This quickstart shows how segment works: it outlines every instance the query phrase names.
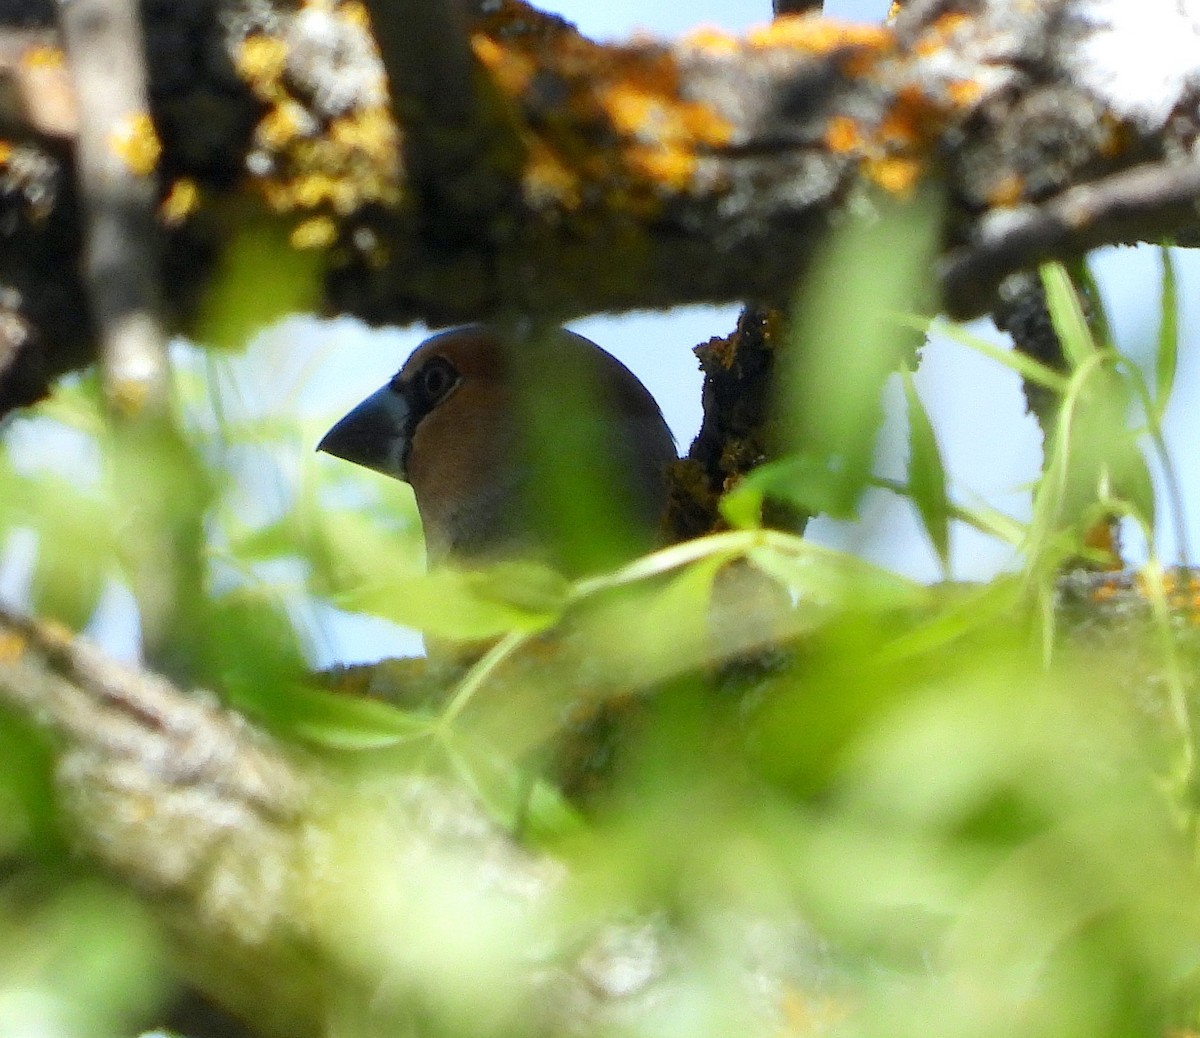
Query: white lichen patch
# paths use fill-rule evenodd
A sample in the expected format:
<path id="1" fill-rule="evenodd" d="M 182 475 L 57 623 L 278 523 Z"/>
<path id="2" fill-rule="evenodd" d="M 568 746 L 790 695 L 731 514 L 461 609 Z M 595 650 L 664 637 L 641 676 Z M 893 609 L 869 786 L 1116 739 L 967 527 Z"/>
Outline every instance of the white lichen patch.
<path id="1" fill-rule="evenodd" d="M 1065 38 L 1060 60 L 1073 80 L 1103 100 L 1114 116 L 1134 122 L 1148 133 L 1160 129 L 1187 91 L 1200 91 L 1200 0 L 1080 0 L 1075 9 L 1078 38 Z"/>

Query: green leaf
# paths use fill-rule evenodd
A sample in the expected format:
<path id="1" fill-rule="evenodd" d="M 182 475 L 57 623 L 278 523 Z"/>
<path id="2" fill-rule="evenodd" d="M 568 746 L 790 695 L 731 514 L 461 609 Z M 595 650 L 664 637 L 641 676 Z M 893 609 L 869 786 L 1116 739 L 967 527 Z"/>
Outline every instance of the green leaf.
<path id="1" fill-rule="evenodd" d="M 1115 464 L 1111 480 L 1111 490 L 1116 497 L 1130 506 L 1134 513 L 1147 529 L 1153 529 L 1156 516 L 1156 496 L 1152 477 L 1145 456 L 1132 443 Z"/>
<path id="2" fill-rule="evenodd" d="M 803 607 L 833 614 L 846 610 L 858 612 L 885 611 L 915 607 L 927 599 L 928 588 L 847 553 L 804 542 L 800 546 L 785 552 L 768 545 L 752 547 L 747 553 L 748 560 L 756 567 L 785 586 Z"/>
<path id="3" fill-rule="evenodd" d="M 290 243 L 288 226 L 284 220 L 270 217 L 248 218 L 238 224 L 238 232 L 222 253 L 221 269 L 214 280 L 191 331 L 192 337 L 204 345 L 227 349 L 242 349 L 258 330 L 287 314 L 317 310 L 322 256 L 320 250 L 299 250 Z"/>
<path id="4" fill-rule="evenodd" d="M 393 575 L 390 579 L 366 580 L 333 596 L 336 604 L 345 609 L 369 613 L 444 639 L 470 641 L 496 637 L 514 631 L 538 631 L 556 622 L 566 601 L 566 583 L 547 576 L 546 568 L 530 564 L 506 563 L 500 574 L 439 568 L 427 574 Z"/>
<path id="5" fill-rule="evenodd" d="M 763 499 L 767 497 L 786 502 L 806 512 L 825 515 L 837 519 L 853 519 L 856 515 L 862 482 L 858 475 L 848 477 L 845 456 L 796 454 L 760 466 L 748 474 L 735 489 L 722 500 L 722 514 L 739 528 L 757 528 Z M 730 516 L 743 522 L 734 523 Z"/>
<path id="6" fill-rule="evenodd" d="M 40 615 L 55 618 L 74 630 L 81 630 L 93 613 L 107 578 L 117 572 L 117 519 L 108 497 L 83 490 L 67 480 L 48 473 L 33 477 L 14 476 L 6 485 L 6 498 L 0 512 L 13 525 L 27 525 L 37 533 L 38 541 L 32 581 L 33 607 Z"/>
<path id="7" fill-rule="evenodd" d="M 946 476 L 935 432 L 918 394 L 911 371 L 906 366 L 901 373 L 908 413 L 909 445 L 908 479 L 910 493 L 945 575 L 949 575 L 950 527 L 949 523 L 950 509 L 946 486 Z"/>
<path id="8" fill-rule="evenodd" d="M 898 365 L 908 360 L 920 340 L 896 315 L 921 308 L 929 285 L 928 272 L 936 247 L 941 221 L 937 191 L 931 190 L 902 205 L 889 198 L 874 197 L 829 237 L 811 270 L 799 286 L 792 312 L 793 334 L 779 348 L 778 443 L 784 455 L 797 458 L 788 476 L 779 482 L 757 484 L 766 493 L 790 494 L 789 499 L 821 512 L 843 517 L 852 514 L 871 477 L 878 432 L 883 420 L 882 394 L 885 382 Z"/>
<path id="9" fill-rule="evenodd" d="M 406 712 L 379 700 L 359 696 L 341 695 L 306 686 L 298 685 L 277 690 L 278 708 L 275 719 L 285 731 L 307 741 L 333 749 L 361 751 L 389 748 L 428 735 L 432 727 L 432 719 L 428 715 Z"/>
<path id="10" fill-rule="evenodd" d="M 733 529 L 759 529 L 762 524 L 762 509 L 764 498 L 764 489 L 748 480 L 757 473 L 768 467 L 773 463 L 758 468 L 731 490 L 724 494 L 719 501 L 720 514 Z"/>
<path id="11" fill-rule="evenodd" d="M 111 570 L 111 556 L 78 538 L 43 534 L 40 538 L 31 591 L 32 604 L 36 614 L 44 618 L 54 618 L 76 632 L 81 630 L 94 613 Z"/>
<path id="12" fill-rule="evenodd" d="M 1162 277 L 1160 301 L 1160 321 L 1155 358 L 1155 385 L 1154 412 L 1156 419 L 1160 422 L 1168 404 L 1176 376 L 1179 341 L 1179 323 L 1177 279 L 1172 253 L 1169 247 L 1161 246 L 1159 252 L 1162 269 Z"/>
<path id="13" fill-rule="evenodd" d="M 1083 311 L 1079 296 L 1065 267 L 1057 262 L 1042 265 L 1040 273 L 1046 297 L 1046 301 L 1056 333 L 1061 341 L 1065 355 L 1072 368 L 1078 368 L 1095 355 L 1098 349 Z"/>
<path id="14" fill-rule="evenodd" d="M 908 326 L 923 331 L 927 329 L 930 336 L 945 337 L 1006 367 L 1015 372 L 1025 381 L 1060 394 L 1065 393 L 1069 380 L 1060 373 L 1022 352 L 1011 347 L 1000 346 L 972 333 L 963 325 L 939 319 L 932 322 L 925 318 L 909 315 L 899 319 Z"/>
<path id="15" fill-rule="evenodd" d="M 719 571 L 730 562 L 728 555 L 713 555 L 700 559 L 669 576 L 611 589 L 585 601 L 566 618 L 572 631 L 579 629 L 582 643 L 592 646 L 589 651 L 598 659 L 605 661 L 606 678 L 634 687 L 646 686 L 710 662 L 723 632 L 715 630 L 710 605 Z"/>

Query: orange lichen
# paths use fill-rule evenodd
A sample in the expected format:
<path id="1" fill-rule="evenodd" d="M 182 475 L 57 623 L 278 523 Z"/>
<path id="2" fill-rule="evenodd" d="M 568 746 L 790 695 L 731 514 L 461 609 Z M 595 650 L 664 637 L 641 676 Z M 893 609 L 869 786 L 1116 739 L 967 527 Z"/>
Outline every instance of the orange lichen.
<path id="1" fill-rule="evenodd" d="M 1136 135 L 1131 131 L 1130 127 L 1116 118 L 1110 113 L 1105 112 L 1101 115 L 1103 136 L 1097 148 L 1098 154 L 1105 158 L 1115 158 L 1127 149 Z"/>
<path id="2" fill-rule="evenodd" d="M 162 148 L 149 113 L 135 111 L 121 118 L 108 136 L 109 147 L 124 163 L 130 172 L 137 176 L 146 176 L 153 172 L 161 155 Z"/>
<path id="3" fill-rule="evenodd" d="M 896 108 L 886 113 L 879 125 L 877 133 L 880 140 L 887 145 L 907 148 L 918 145 L 922 136 L 909 111 L 901 108 Z"/>
<path id="4" fill-rule="evenodd" d="M 845 22 L 813 15 L 785 15 L 766 25 L 750 29 L 746 38 L 749 46 L 760 49 L 780 47 L 818 54 L 825 54 L 848 47 L 888 50 L 894 43 L 894 35 L 886 27 Z"/>
<path id="5" fill-rule="evenodd" d="M 883 54 L 882 50 L 874 49 L 853 49 L 841 58 L 839 66 L 844 75 L 851 78 L 860 78 L 868 76 L 879 64 Z"/>
<path id="6" fill-rule="evenodd" d="M 7 164 L 13 155 L 14 149 L 10 141 L 0 140 L 0 165 Z"/>
<path id="7" fill-rule="evenodd" d="M 685 188 L 694 174 L 697 160 L 691 153 L 678 149 L 653 150 L 649 149 L 636 149 L 629 155 L 633 165 L 648 177 L 675 190 L 681 190 Z"/>
<path id="8" fill-rule="evenodd" d="M 983 93 L 983 88 L 979 82 L 969 79 L 959 79 L 951 82 L 946 88 L 949 99 L 956 106 L 962 108 L 969 107 L 979 101 Z"/>
<path id="9" fill-rule="evenodd" d="M 159 215 L 164 224 L 169 227 L 178 227 L 199 208 L 200 200 L 199 189 L 195 181 L 183 177 L 173 182 L 168 193 L 159 206 Z"/>
<path id="10" fill-rule="evenodd" d="M 906 197 L 911 195 L 923 172 L 923 164 L 917 156 L 896 155 L 867 161 L 864 170 L 868 178 L 893 195 Z"/>
<path id="11" fill-rule="evenodd" d="M 845 154 L 861 150 L 863 143 L 863 137 L 858 123 L 852 118 L 842 115 L 837 115 L 830 119 L 825 131 L 825 138 L 826 146 L 833 152 L 839 154 Z"/>
<path id="12" fill-rule="evenodd" d="M 701 25 L 683 37 L 682 45 L 687 48 L 718 55 L 729 55 L 736 54 L 739 50 L 739 41 L 734 37 L 714 26 Z"/>
<path id="13" fill-rule="evenodd" d="M 950 12 L 940 17 L 928 26 L 914 45 L 913 50 L 915 54 L 925 57 L 935 54 L 946 47 L 951 36 L 961 27 L 970 23 L 970 17 L 957 12 Z"/>
<path id="14" fill-rule="evenodd" d="M 1118 594 L 1118 588 L 1113 583 L 1106 583 L 1098 585 L 1092 589 L 1090 596 L 1095 603 L 1102 604 L 1109 602 L 1116 598 Z"/>
<path id="15" fill-rule="evenodd" d="M 1008 208 L 1016 205 L 1021 202 L 1024 194 L 1025 180 L 1017 174 L 1010 172 L 1001 177 L 992 187 L 988 194 L 988 204 L 994 208 Z"/>

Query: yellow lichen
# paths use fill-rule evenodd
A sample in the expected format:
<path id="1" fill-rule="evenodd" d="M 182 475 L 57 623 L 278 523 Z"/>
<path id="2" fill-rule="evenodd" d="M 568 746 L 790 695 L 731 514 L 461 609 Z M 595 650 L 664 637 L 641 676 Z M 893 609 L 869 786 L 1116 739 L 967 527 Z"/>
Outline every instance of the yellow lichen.
<path id="1" fill-rule="evenodd" d="M 127 377 L 109 385 L 107 393 L 109 403 L 118 414 L 127 417 L 134 417 L 142 414 L 150 395 L 150 384 L 146 379 Z"/>
<path id="2" fill-rule="evenodd" d="M 36 45 L 23 50 L 20 60 L 23 66 L 29 68 L 50 68 L 54 69 L 63 68 L 67 66 L 65 53 L 59 48 L 47 45 Z"/>
<path id="3" fill-rule="evenodd" d="M 283 99 L 273 106 L 260 121 L 256 129 L 256 138 L 261 145 L 274 149 L 281 149 L 297 137 L 309 122 L 305 109 L 292 99 Z"/>
<path id="4" fill-rule="evenodd" d="M 236 54 L 236 70 L 268 107 L 256 127 L 254 141 L 263 171 L 253 182 L 274 212 L 309 210 L 313 219 L 348 215 L 370 203 L 394 204 L 399 198 L 401 137 L 385 101 L 363 104 L 334 115 L 326 114 L 302 88 L 286 76 L 288 49 L 284 39 L 262 31 L 244 39 Z M 369 13 L 360 0 L 304 0 L 303 6 L 337 18 L 358 32 L 369 30 Z M 325 231 L 307 221 L 301 222 L 297 240 L 319 244 Z M 385 89 L 371 95 L 381 99 Z"/>
<path id="5" fill-rule="evenodd" d="M 293 185 L 295 205 L 305 208 L 313 208 L 332 198 L 334 194 L 334 179 L 328 175 L 323 173 L 307 173 L 297 178 Z"/>
<path id="6" fill-rule="evenodd" d="M 329 138 L 346 152 L 358 152 L 385 167 L 393 163 L 399 143 L 395 125 L 387 112 L 380 108 L 370 108 L 334 120 L 329 127 Z"/>
<path id="7" fill-rule="evenodd" d="M 516 96 L 527 90 L 536 71 L 536 64 L 530 57 L 514 49 L 503 47 L 492 39 L 480 33 L 475 33 L 471 39 L 472 48 L 476 56 L 507 95 Z"/>
<path id="8" fill-rule="evenodd" d="M 535 204 L 555 203 L 569 210 L 577 209 L 581 203 L 581 185 L 579 175 L 543 142 L 535 139 L 531 143 L 523 179 L 526 196 Z"/>
<path id="9" fill-rule="evenodd" d="M 369 13 L 365 5 L 355 0 L 343 0 L 338 9 L 339 16 L 349 23 L 365 31 L 371 31 L 371 25 Z"/>
<path id="10" fill-rule="evenodd" d="M 137 176 L 147 176 L 156 168 L 162 149 L 150 116 L 144 112 L 128 113 L 120 119 L 108 136 L 109 147 L 124 163 L 130 172 Z"/>
<path id="11" fill-rule="evenodd" d="M 28 643 L 24 636 L 15 632 L 1 632 L 0 637 L 0 664 L 10 665 L 19 661 L 25 653 Z"/>
<path id="12" fill-rule="evenodd" d="M 10 141 L 0 140 L 0 165 L 7 164 L 13 155 L 14 149 Z"/>
<path id="13" fill-rule="evenodd" d="M 185 178 L 174 180 L 168 193 L 159 206 L 159 214 L 164 224 L 170 227 L 176 227 L 180 225 L 198 209 L 200 200 L 199 189 L 195 181 Z"/>
<path id="14" fill-rule="evenodd" d="M 235 65 L 238 73 L 255 91 L 260 97 L 271 98 L 275 93 L 280 79 L 286 69 L 287 55 L 286 45 L 281 39 L 261 34 L 248 37 L 241 42 L 235 53 Z"/>
<path id="15" fill-rule="evenodd" d="M 333 220 L 327 217 L 319 216 L 304 221 L 295 227 L 290 234 L 290 244 L 297 249 L 306 249 L 323 248 L 332 244 L 337 239 L 337 227 Z"/>

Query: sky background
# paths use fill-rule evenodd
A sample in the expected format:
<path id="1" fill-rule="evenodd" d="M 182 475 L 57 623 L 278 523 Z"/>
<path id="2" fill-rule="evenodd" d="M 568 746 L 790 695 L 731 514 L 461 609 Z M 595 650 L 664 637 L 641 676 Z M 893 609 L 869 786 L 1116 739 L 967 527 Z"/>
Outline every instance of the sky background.
<path id="1" fill-rule="evenodd" d="M 934 339 L 925 348 L 916 384 L 936 427 L 955 497 L 966 505 L 976 496 L 1022 520 L 1029 515 L 1029 489 L 1040 465 L 1040 434 L 1027 414 L 1016 375 L 952 341 Z M 699 426 L 701 377 L 691 347 L 734 329 L 737 306 L 590 318 L 570 325 L 617 356 L 645 382 L 660 404 L 684 454 Z M 425 327 L 371 331 L 355 321 L 292 320 L 263 334 L 279 343 L 247 362 L 258 367 L 246 381 L 279 382 L 280 371 L 267 369 L 297 356 L 296 338 L 309 340 L 322 360 L 308 378 L 300 402 L 307 414 L 336 417 L 386 381 L 428 332 Z M 694 0 L 687 4 L 625 0 L 558 0 L 543 6 L 577 23 L 582 32 L 602 40 L 621 39 L 638 32 L 669 38 L 707 23 L 735 33 L 770 19 L 769 0 Z M 918 579 L 936 580 L 941 572 L 909 504 L 885 492 L 869 493 L 859 522 L 851 524 L 816 519 L 808 535 L 821 543 L 846 548 Z M 1153 248 L 1124 248 L 1096 253 L 1094 264 L 1121 348 L 1137 356 L 1150 357 L 1156 332 L 1160 261 Z M 1179 376 L 1167 423 L 1168 441 L 1181 478 L 1192 542 L 1198 538 L 1193 519 L 1200 514 L 1200 464 L 1193 444 L 1200 377 L 1187 345 L 1197 332 L 1197 282 L 1200 264 L 1191 253 L 1177 251 L 1183 328 Z M 368 659 L 417 651 L 419 642 L 382 624 L 350 619 L 329 608 L 311 606 L 303 620 L 315 636 L 315 664 Z M 953 577 L 983 580 L 1015 562 L 1011 549 L 960 525 L 952 533 Z M 116 654 L 136 657 L 136 626 L 128 597 L 114 587 L 90 632 Z M 897 385 L 889 386 L 889 417 L 880 440 L 878 468 L 881 474 L 904 479 L 906 421 Z M 19 538 L 0 559 L 0 596 L 20 601 L 29 570 L 29 543 Z M 859 21 L 881 21 L 888 0 L 827 0 L 826 15 Z M 1168 561 L 1180 559 L 1170 522 L 1164 522 L 1159 554 Z M 995 330 L 981 321 L 975 330 L 1002 342 Z M 342 467 L 344 463 L 322 455 L 316 463 Z M 1136 544 L 1131 561 L 1140 561 Z"/>

